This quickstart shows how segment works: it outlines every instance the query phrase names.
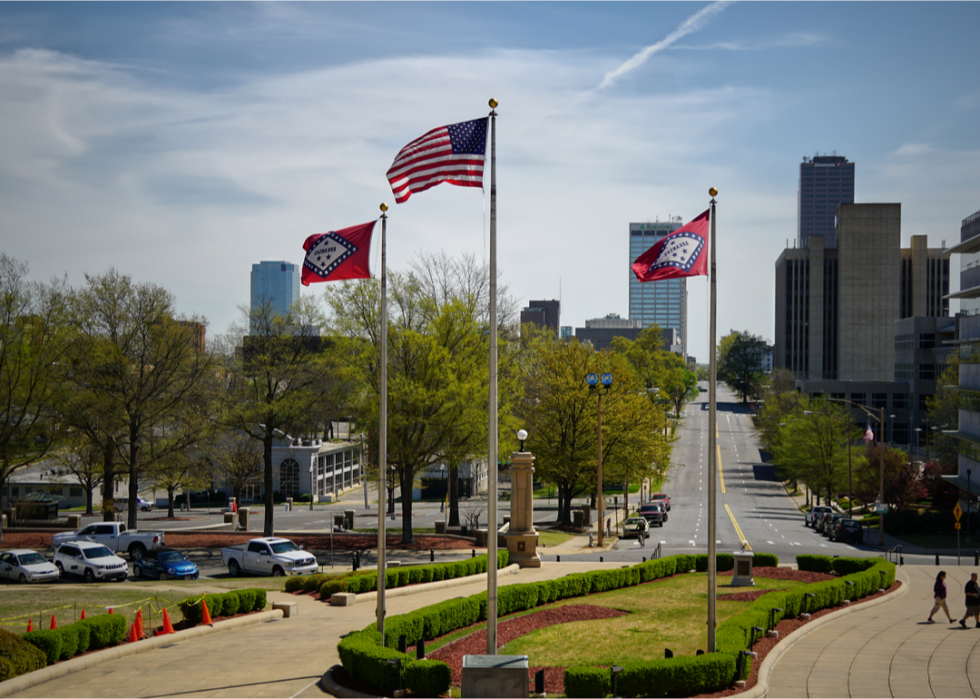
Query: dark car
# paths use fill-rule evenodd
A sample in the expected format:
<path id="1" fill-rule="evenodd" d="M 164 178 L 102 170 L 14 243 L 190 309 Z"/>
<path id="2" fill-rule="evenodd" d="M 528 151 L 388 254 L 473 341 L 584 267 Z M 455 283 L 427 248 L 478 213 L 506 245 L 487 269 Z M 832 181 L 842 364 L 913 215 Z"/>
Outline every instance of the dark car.
<path id="1" fill-rule="evenodd" d="M 863 543 L 863 527 L 859 521 L 846 517 L 839 520 L 836 525 L 836 528 L 832 536 L 835 541 L 849 541 L 857 543 Z"/>
<path id="2" fill-rule="evenodd" d="M 637 515 L 646 519 L 648 523 L 652 525 L 663 526 L 665 513 L 663 509 L 663 505 L 658 503 L 649 503 L 641 506 L 637 512 Z"/>
<path id="3" fill-rule="evenodd" d="M 833 540 L 838 522 L 842 519 L 846 517 L 846 515 L 839 513 L 835 513 L 826 519 L 822 531 L 823 535 Z"/>
<path id="4" fill-rule="evenodd" d="M 199 571 L 195 563 L 191 561 L 180 551 L 165 548 L 150 550 L 144 553 L 141 559 L 135 562 L 133 569 L 133 577 L 148 577 L 163 580 L 173 579 L 180 580 L 196 580 L 199 576 Z"/>

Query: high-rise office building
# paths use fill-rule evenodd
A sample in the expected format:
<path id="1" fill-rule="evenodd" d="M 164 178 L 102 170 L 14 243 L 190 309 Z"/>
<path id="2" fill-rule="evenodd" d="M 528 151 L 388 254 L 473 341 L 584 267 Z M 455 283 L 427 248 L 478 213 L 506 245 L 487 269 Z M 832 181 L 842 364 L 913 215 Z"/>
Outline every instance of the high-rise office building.
<path id="1" fill-rule="evenodd" d="M 253 311 L 264 303 L 271 303 L 274 313 L 284 316 L 288 314 L 291 308 L 300 298 L 301 270 L 299 265 L 283 261 L 264 261 L 252 265 L 251 276 L 251 307 Z"/>
<path id="2" fill-rule="evenodd" d="M 632 271 L 628 271 L 629 277 L 629 318 L 640 322 L 643 329 L 658 325 L 662 330 L 674 329 L 679 339 L 682 352 L 687 354 L 687 300 L 686 279 L 675 279 L 641 283 L 636 278 Z M 680 221 L 672 222 L 630 223 L 629 261 L 627 268 L 643 253 L 670 233 L 683 226 Z"/>
<path id="3" fill-rule="evenodd" d="M 804 157 L 800 167 L 798 190 L 798 236 L 799 246 L 803 248 L 809 247 L 809 238 L 813 235 L 823 236 L 824 246 L 828 248 L 837 247 L 835 232 L 835 216 L 837 207 L 841 204 L 854 204 L 854 186 L 855 164 L 848 161 L 845 156 L 824 156 Z"/>
<path id="4" fill-rule="evenodd" d="M 544 328 L 548 328 L 554 332 L 557 337 L 559 332 L 560 312 L 560 301 L 556 300 L 533 300 L 528 302 L 528 307 L 522 309 L 521 316 L 521 324 L 531 323 Z"/>

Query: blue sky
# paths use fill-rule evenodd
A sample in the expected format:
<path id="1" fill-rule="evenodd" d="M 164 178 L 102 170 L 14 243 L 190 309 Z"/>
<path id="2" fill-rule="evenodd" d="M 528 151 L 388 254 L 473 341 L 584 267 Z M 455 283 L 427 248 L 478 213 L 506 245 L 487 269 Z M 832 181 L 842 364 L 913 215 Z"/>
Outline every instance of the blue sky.
<path id="1" fill-rule="evenodd" d="M 719 334 L 738 328 L 773 339 L 774 261 L 796 234 L 796 184 L 801 156 L 835 152 L 856 162 L 856 202 L 902 202 L 904 239 L 926 233 L 933 248 L 958 241 L 960 221 L 980 208 L 980 93 L 977 3 L 356 3 L 1 3 L 0 14 L 0 250 L 28 262 L 36 279 L 67 273 L 73 283 L 111 267 L 174 292 L 180 312 L 206 316 L 210 333 L 223 333 L 247 301 L 250 264 L 265 259 L 300 260 L 307 235 L 371 220 L 383 200 L 389 203 L 389 265 L 402 269 L 418 250 L 487 254 L 486 210 L 482 192 L 442 185 L 395 207 L 384 174 L 399 148 L 432 127 L 486 115 L 488 98 L 498 98 L 498 260 L 504 283 L 519 300 L 562 297 L 562 325 L 582 326 L 587 318 L 628 313 L 628 224 L 674 215 L 689 220 L 707 208 L 709 186 L 718 187 Z M 689 281 L 690 352 L 707 359 L 707 281 Z"/>

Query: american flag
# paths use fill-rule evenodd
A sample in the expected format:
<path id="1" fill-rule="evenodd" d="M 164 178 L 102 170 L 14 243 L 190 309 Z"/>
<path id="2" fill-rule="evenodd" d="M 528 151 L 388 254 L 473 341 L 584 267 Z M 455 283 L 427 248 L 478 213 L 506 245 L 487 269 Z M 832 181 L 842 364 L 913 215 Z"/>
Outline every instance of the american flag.
<path id="1" fill-rule="evenodd" d="M 875 436 L 869 424 L 863 437 L 863 441 L 866 443 L 870 443 L 875 442 Z"/>
<path id="2" fill-rule="evenodd" d="M 388 171 L 387 176 L 397 203 L 404 203 L 414 193 L 424 191 L 443 182 L 466 187 L 482 187 L 489 116 L 485 118 L 438 127 L 411 142 L 400 150 Z"/>

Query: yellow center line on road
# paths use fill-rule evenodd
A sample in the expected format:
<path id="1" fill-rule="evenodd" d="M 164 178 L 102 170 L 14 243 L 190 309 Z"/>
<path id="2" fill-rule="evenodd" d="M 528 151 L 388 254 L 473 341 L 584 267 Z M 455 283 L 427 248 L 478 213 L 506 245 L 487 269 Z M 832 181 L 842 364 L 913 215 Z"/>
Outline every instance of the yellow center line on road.
<path id="1" fill-rule="evenodd" d="M 721 490 L 724 495 L 726 492 L 721 459 L 720 446 L 716 444 L 717 459 L 717 463 L 718 471 L 720 478 Z"/>
<path id="2" fill-rule="evenodd" d="M 745 549 L 751 551 L 752 549 L 745 537 L 728 505 L 726 503 L 725 508 L 729 516 L 738 537 Z"/>

